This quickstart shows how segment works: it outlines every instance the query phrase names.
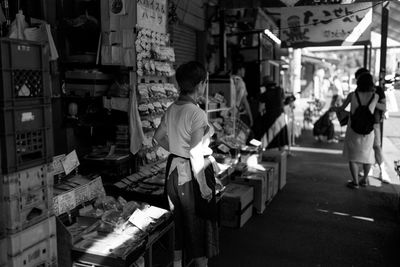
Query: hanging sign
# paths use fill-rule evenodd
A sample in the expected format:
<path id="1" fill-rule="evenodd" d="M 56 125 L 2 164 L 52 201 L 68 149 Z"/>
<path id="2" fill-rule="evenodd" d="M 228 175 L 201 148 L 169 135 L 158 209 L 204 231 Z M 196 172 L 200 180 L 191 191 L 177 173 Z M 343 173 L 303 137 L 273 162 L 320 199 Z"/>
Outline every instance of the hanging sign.
<path id="1" fill-rule="evenodd" d="M 254 6 L 265 7 L 286 7 L 301 6 L 320 5 L 343 4 L 351 4 L 361 2 L 381 2 L 381 0 L 220 0 L 220 6 L 223 8 L 253 8 Z"/>
<path id="2" fill-rule="evenodd" d="M 126 4 L 125 0 L 110 0 L 110 8 L 109 8 L 111 15 L 126 15 Z"/>
<path id="3" fill-rule="evenodd" d="M 281 8 L 281 18 L 280 37 L 282 42 L 281 46 L 298 48 L 312 46 L 348 46 L 368 43 L 370 39 L 371 24 L 372 22 L 372 3 L 359 3 L 348 5 L 323 5 L 317 6 Z"/>
<path id="4" fill-rule="evenodd" d="M 137 0 L 137 26 L 140 28 L 146 28 L 156 32 L 162 33 L 166 33 L 167 8 L 166 4 L 166 0 Z"/>

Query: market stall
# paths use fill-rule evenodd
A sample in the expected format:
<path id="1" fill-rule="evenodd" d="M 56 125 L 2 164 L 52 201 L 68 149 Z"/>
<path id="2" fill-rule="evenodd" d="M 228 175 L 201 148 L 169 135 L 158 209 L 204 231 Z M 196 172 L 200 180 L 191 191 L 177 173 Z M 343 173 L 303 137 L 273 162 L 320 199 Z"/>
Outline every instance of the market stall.
<path id="1" fill-rule="evenodd" d="M 168 25 L 168 3 L 164 0 L 156 0 L 154 6 L 145 1 L 78 1 L 74 4 L 61 1 L 65 6 L 56 47 L 48 30 L 46 40 L 1 39 L 0 51 L 2 60 L 0 66 L 2 87 L 16 89 L 0 93 L 2 168 L 1 208 L 8 214 L 0 220 L 0 266 L 40 266 L 167 266 L 173 264 L 174 232 L 173 213 L 169 211 L 165 190 L 165 171 L 168 152 L 151 140 L 167 108 L 175 101 L 179 93 L 174 77 L 177 57 L 182 62 L 186 55 L 175 54 L 188 48 L 172 43 Z M 257 142 L 249 142 L 251 129 L 237 117 L 235 88 L 231 75 L 211 75 L 206 93 L 199 101 L 215 131 L 209 143 L 215 163 L 216 179 L 224 186 L 217 193 L 220 226 L 243 227 L 255 212 L 262 215 L 267 205 L 285 184 L 285 152 L 263 152 Z M 100 37 L 95 41 L 90 41 L 80 47 L 79 42 L 93 36 Z M 174 39 L 178 40 L 177 32 L 182 27 L 174 26 Z M 183 262 L 189 266 L 192 260 L 188 257 Z M 30 67 L 23 59 L 29 59 Z"/>

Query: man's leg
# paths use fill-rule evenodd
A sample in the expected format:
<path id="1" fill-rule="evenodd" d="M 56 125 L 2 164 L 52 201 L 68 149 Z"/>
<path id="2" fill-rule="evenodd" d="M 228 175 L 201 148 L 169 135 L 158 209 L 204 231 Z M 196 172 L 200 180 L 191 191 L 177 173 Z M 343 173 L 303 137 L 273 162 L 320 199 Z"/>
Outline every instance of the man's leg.
<path id="1" fill-rule="evenodd" d="M 379 167 L 379 179 L 383 181 L 384 182 L 390 182 L 389 178 L 384 170 L 384 164 L 382 152 L 381 141 L 381 132 L 380 123 L 376 123 L 375 125 L 374 123 L 374 142 L 373 146 L 375 158 L 375 160 Z"/>

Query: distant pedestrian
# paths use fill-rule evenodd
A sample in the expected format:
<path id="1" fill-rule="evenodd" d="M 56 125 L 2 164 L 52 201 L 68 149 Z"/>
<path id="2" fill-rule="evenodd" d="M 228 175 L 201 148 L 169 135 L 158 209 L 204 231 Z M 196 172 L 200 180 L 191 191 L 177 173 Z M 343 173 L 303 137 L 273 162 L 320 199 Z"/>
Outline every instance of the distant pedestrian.
<path id="1" fill-rule="evenodd" d="M 349 103 L 351 104 L 349 121 L 344 142 L 343 156 L 348 160 L 350 171 L 353 179 L 347 183 L 348 187 L 355 189 L 359 188 L 359 185 L 364 185 L 372 164 L 374 163 L 373 144 L 374 142 L 373 119 L 372 120 L 371 132 L 362 134 L 355 128 L 369 118 L 355 118 L 355 115 L 360 113 L 358 111 L 365 107 L 369 110 L 371 117 L 374 112 L 379 98 L 379 97 L 375 92 L 374 83 L 371 74 L 367 73 L 362 73 L 357 80 L 357 87 L 355 91 L 349 94 L 349 96 L 340 108 L 336 108 L 339 110 L 344 110 Z M 358 180 L 359 163 L 363 166 L 364 173 L 360 181 Z"/>
<path id="2" fill-rule="evenodd" d="M 331 143 L 338 143 L 338 140 L 334 138 L 335 129 L 332 121 L 337 118 L 336 117 L 336 116 L 334 108 L 331 108 L 323 114 L 314 124 L 313 133 L 314 137 L 317 141 L 321 141 Z"/>
<path id="3" fill-rule="evenodd" d="M 237 62 L 233 67 L 232 74 L 232 78 L 234 83 L 236 96 L 236 105 L 237 113 L 238 117 L 250 127 L 253 125 L 253 118 L 249 103 L 247 98 L 248 94 L 247 88 L 245 83 L 243 79 L 245 75 L 245 69 L 243 65 Z"/>

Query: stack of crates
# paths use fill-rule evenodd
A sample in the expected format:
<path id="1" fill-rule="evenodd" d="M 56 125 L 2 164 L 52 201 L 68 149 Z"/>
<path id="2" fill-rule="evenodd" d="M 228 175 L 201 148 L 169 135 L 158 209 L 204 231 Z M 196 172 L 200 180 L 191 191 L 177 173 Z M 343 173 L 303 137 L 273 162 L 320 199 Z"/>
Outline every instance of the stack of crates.
<path id="1" fill-rule="evenodd" d="M 21 266 L 31 267 L 42 266 L 57 266 L 57 251 L 55 219 L 52 215 L 53 177 L 53 174 L 46 164 L 51 161 L 53 154 L 52 118 L 48 50 L 43 43 L 1 38 L 0 43 L 0 147 L 1 153 L 0 184 L 0 208 L 2 214 L 0 218 L 0 266 L 8 266 L 12 267 Z"/>

